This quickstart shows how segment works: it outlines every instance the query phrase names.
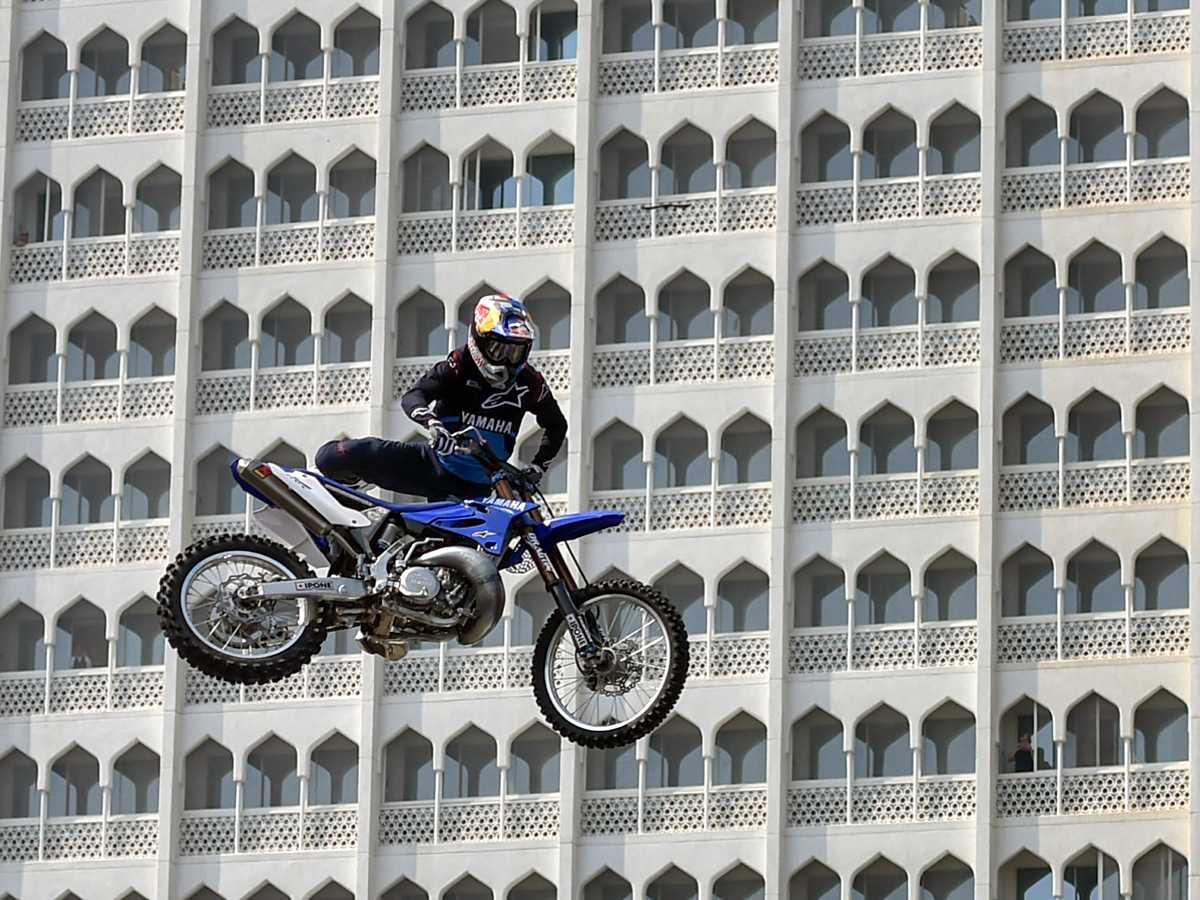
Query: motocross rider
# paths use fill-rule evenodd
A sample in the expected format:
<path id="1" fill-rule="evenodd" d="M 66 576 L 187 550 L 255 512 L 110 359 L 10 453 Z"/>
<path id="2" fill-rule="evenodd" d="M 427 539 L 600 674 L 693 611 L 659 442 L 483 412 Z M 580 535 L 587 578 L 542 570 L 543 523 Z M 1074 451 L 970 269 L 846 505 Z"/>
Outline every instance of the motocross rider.
<path id="1" fill-rule="evenodd" d="M 476 427 L 498 456 L 507 460 L 513 450 L 521 421 L 527 412 L 533 413 L 544 434 L 531 464 L 522 470 L 526 481 L 536 487 L 561 447 L 567 432 L 567 422 L 544 377 L 527 360 L 534 338 L 532 317 L 521 301 L 498 293 L 482 297 L 475 307 L 466 344 L 457 348 L 417 381 L 401 400 L 405 414 L 428 431 L 428 441 L 394 441 L 372 437 L 327 442 L 316 452 L 316 466 L 327 476 L 349 484 L 362 480 L 392 491 L 438 499 L 484 497 L 492 492 L 489 478 L 476 458 L 458 453 L 452 433 L 468 427 Z"/>

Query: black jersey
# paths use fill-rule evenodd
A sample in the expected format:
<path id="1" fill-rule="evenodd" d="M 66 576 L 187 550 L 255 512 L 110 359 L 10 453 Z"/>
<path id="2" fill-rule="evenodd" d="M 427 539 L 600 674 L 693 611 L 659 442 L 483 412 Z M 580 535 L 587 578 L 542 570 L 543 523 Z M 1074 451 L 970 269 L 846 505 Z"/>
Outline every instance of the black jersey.
<path id="1" fill-rule="evenodd" d="M 544 377 L 527 362 L 506 388 L 496 389 L 489 384 L 479 371 L 465 346 L 456 349 L 418 380 L 402 399 L 403 409 L 410 418 L 426 428 L 433 419 L 441 420 L 451 432 L 466 427 L 476 427 L 500 457 L 506 459 L 511 455 L 523 417 L 527 412 L 533 414 L 544 433 L 533 462 L 546 468 L 559 451 L 567 433 L 567 422 Z M 455 475 L 473 482 L 485 482 L 489 480 L 478 461 L 468 455 L 456 454 L 442 457 L 442 464 Z"/>

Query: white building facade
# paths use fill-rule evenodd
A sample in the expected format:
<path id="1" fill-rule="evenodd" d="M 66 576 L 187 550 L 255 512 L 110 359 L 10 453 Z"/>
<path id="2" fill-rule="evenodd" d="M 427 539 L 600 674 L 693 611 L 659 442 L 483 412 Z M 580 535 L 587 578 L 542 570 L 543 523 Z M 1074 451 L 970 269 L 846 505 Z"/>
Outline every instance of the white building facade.
<path id="1" fill-rule="evenodd" d="M 790 8 L 759 0 L 364 1 L 13 0 L 0 6 L 4 378 L 0 462 L 0 895 L 22 900 L 341 900 L 754 900 L 1185 900 L 1200 833 L 1192 815 L 1193 567 L 1191 314 L 1193 21 L 1186 0 L 811 0 Z M 301 464 L 337 435 L 415 436 L 397 401 L 415 377 L 460 340 L 475 298 L 494 289 L 527 297 L 540 328 L 536 356 L 570 418 L 569 443 L 545 483 L 556 509 L 623 508 L 625 528 L 584 541 L 579 556 L 593 577 L 624 573 L 659 586 L 680 606 L 692 638 L 691 677 L 675 714 L 654 736 L 622 751 L 583 752 L 540 725 L 529 688 L 531 648 L 548 603 L 528 572 L 506 574 L 516 599 L 482 648 L 420 647 L 398 664 L 363 655 L 341 634 L 295 679 L 243 690 L 204 678 L 164 650 L 151 601 L 167 559 L 198 536 L 248 527 L 248 505 L 224 473 L 234 454 Z"/>

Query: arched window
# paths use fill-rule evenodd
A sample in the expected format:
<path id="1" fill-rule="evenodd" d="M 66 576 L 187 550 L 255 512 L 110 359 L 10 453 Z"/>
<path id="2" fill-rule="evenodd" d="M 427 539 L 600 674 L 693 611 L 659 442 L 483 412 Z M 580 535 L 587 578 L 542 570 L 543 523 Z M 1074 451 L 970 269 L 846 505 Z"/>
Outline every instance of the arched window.
<path id="1" fill-rule="evenodd" d="M 93 312 L 71 329 L 68 336 L 65 378 L 69 382 L 88 381 L 117 378 L 119 373 L 119 355 L 116 348 L 117 338 L 116 326 L 104 316 Z"/>
<path id="2" fill-rule="evenodd" d="M 327 216 L 333 218 L 369 217 L 375 215 L 375 191 L 376 167 L 375 160 L 361 151 L 355 150 L 335 164 L 330 171 Z"/>
<path id="3" fill-rule="evenodd" d="M 970 867 L 953 856 L 945 856 L 922 873 L 920 881 L 921 893 L 921 900 L 972 900 L 975 886 L 973 873 Z"/>
<path id="4" fill-rule="evenodd" d="M 51 383 L 58 381 L 58 360 L 56 354 L 56 337 L 54 328 L 36 315 L 30 315 L 9 334 L 9 384 L 20 384 Z"/>
<path id="5" fill-rule="evenodd" d="M 1189 608 L 1188 558 L 1187 553 L 1179 546 L 1168 540 L 1161 538 L 1138 555 L 1135 566 L 1134 610 L 1141 611 Z"/>
<path id="6" fill-rule="evenodd" d="M 697 486 L 711 484 L 711 469 L 707 448 L 707 435 L 704 429 L 686 417 L 682 417 L 674 422 L 658 435 L 655 443 L 654 484 L 655 488 L 668 488 Z"/>
<path id="7" fill-rule="evenodd" d="M 1139 254 L 1136 261 L 1134 308 L 1139 310 L 1188 306 L 1190 300 L 1190 284 L 1187 265 L 1187 254 L 1182 246 L 1168 238 L 1162 237 Z"/>
<path id="8" fill-rule="evenodd" d="M 649 197 L 651 193 L 651 177 L 647 144 L 643 139 L 623 129 L 603 143 L 600 149 L 600 200 L 611 200 Z"/>
<path id="9" fill-rule="evenodd" d="M 776 163 L 775 159 L 776 135 L 773 129 L 756 120 L 751 120 L 729 136 L 726 146 L 725 179 L 724 186 L 729 189 L 745 189 L 771 186 L 776 183 Z"/>
<path id="10" fill-rule="evenodd" d="M 336 882 L 330 882 L 308 898 L 308 900 L 355 900 L 354 895 L 349 891 Z"/>
<path id="11" fill-rule="evenodd" d="M 660 169 L 660 193 L 667 195 L 689 194 L 713 191 L 716 187 L 716 170 L 713 158 L 713 143 L 710 135 L 692 125 L 685 125 L 666 139 L 661 150 Z"/>
<path id="12" fill-rule="evenodd" d="M 856 726 L 855 739 L 855 777 L 860 778 L 904 776 L 912 774 L 912 755 L 909 739 L 909 724 L 907 719 L 889 706 L 882 705 L 862 719 Z"/>
<path id="13" fill-rule="evenodd" d="M 1068 712 L 1064 755 L 1064 767 L 1071 768 L 1112 766 L 1120 764 L 1120 745 L 1119 714 L 1117 708 L 1107 700 L 1094 693 L 1077 704 Z"/>
<path id="14" fill-rule="evenodd" d="M 451 210 L 453 202 L 453 194 L 449 174 L 449 158 L 443 153 L 428 145 L 424 145 L 404 160 L 402 167 L 403 185 L 402 212 L 408 213 Z"/>
<path id="15" fill-rule="evenodd" d="M 1052 108 L 1038 100 L 1029 98 L 1006 116 L 1005 140 L 1006 166 L 1010 168 L 1057 165 L 1060 161 L 1060 149 L 1056 114 Z"/>
<path id="16" fill-rule="evenodd" d="M 433 2 L 426 4 L 409 16 L 405 23 L 407 34 L 405 64 L 406 69 L 413 70 L 454 66 L 456 49 L 454 38 L 454 23 L 452 13 Z"/>
<path id="17" fill-rule="evenodd" d="M 75 465 L 64 474 L 60 510 L 60 524 L 67 526 L 74 525 L 95 524 L 112 521 L 114 509 L 111 470 L 104 464 L 89 455 Z"/>
<path id="18" fill-rule="evenodd" d="M 907 876 L 903 870 L 885 858 L 880 858 L 859 872 L 854 878 L 852 886 L 852 900 L 904 900 L 907 896 Z"/>
<path id="19" fill-rule="evenodd" d="M 257 199 L 255 192 L 254 175 L 248 168 L 236 161 L 230 160 L 208 176 L 208 203 L 209 209 L 208 228 L 212 230 L 255 227 L 257 220 Z"/>
<path id="20" fill-rule="evenodd" d="M 247 757 L 245 783 L 243 796 L 245 808 L 295 806 L 299 804 L 299 779 L 297 773 L 295 747 L 278 737 L 272 736 L 252 750 Z"/>
<path id="21" fill-rule="evenodd" d="M 284 82 L 323 78 L 323 59 L 320 28 L 315 21 L 300 13 L 296 13 L 276 29 L 272 36 L 272 49 L 268 69 L 268 81 L 273 82 Z"/>
<path id="22" fill-rule="evenodd" d="M 977 576 L 975 563 L 956 551 L 948 550 L 931 563 L 925 572 L 922 621 L 941 621 L 972 620 L 976 618 L 977 600 Z"/>
<path id="23" fill-rule="evenodd" d="M 602 7 L 603 23 L 602 53 L 647 52 L 655 50 L 655 30 L 652 20 L 651 3 L 646 0 L 605 0 Z"/>
<path id="24" fill-rule="evenodd" d="M 722 301 L 722 335 L 727 338 L 746 337 L 772 334 L 774 327 L 774 284 L 770 278 L 753 269 L 748 269 L 729 282 L 724 289 Z"/>
<path id="25" fill-rule="evenodd" d="M 1023 851 L 1017 860 L 1010 864 L 1010 877 L 1014 883 L 1016 900 L 1050 900 L 1053 896 L 1053 875 L 1049 866 L 1042 860 L 1028 851 Z"/>
<path id="26" fill-rule="evenodd" d="M 468 875 L 457 882 L 442 895 L 442 900 L 493 900 L 493 894 L 491 890 L 473 877 Z"/>
<path id="27" fill-rule="evenodd" d="M 667 871 L 660 875 L 646 887 L 646 900 L 698 900 L 699 895 L 697 882 L 688 874 L 675 866 L 671 866 Z"/>
<path id="28" fill-rule="evenodd" d="M 164 636 L 158 622 L 157 605 L 147 597 L 143 596 L 121 614 L 118 627 L 117 654 L 116 665 L 120 667 L 133 667 L 163 664 L 164 658 Z"/>
<path id="29" fill-rule="evenodd" d="M 686 270 L 661 289 L 658 295 L 658 337 L 659 341 L 710 339 L 714 332 L 714 316 L 710 308 L 711 291 L 706 283 Z"/>
<path id="30" fill-rule="evenodd" d="M 563 446 L 550 464 L 540 483 L 540 489 L 547 495 L 567 493 L 568 457 L 568 448 L 565 441 Z M 542 437 L 541 433 L 535 433 L 523 441 L 518 450 L 518 458 L 523 465 L 528 465 L 532 462 L 541 445 Z"/>
<path id="31" fill-rule="evenodd" d="M 246 900 L 292 900 L 289 896 L 272 885 L 268 883 L 249 896 Z"/>
<path id="32" fill-rule="evenodd" d="M 1090 847 L 1066 864 L 1063 872 L 1064 896 L 1068 900 L 1117 900 L 1121 897 L 1118 866 L 1114 859 L 1093 847 Z"/>
<path id="33" fill-rule="evenodd" d="M 980 120 L 977 114 L 956 103 L 943 112 L 931 123 L 929 138 L 930 145 L 927 155 L 927 175 L 955 174 L 979 172 L 981 168 L 980 143 Z M 930 10 L 931 17 L 938 7 L 931 3 Z"/>
<path id="34" fill-rule="evenodd" d="M 860 427 L 859 475 L 865 475 L 916 472 L 917 464 L 913 420 L 908 414 L 888 403 L 865 420 Z"/>
<path id="35" fill-rule="evenodd" d="M 433 800 L 435 795 L 435 775 L 432 760 L 433 747 L 429 741 L 415 731 L 407 730 L 387 744 L 384 756 L 384 802 Z"/>
<path id="36" fill-rule="evenodd" d="M 209 738 L 185 758 L 185 810 L 215 809 L 232 809 L 235 805 L 235 787 L 233 777 L 233 758 L 230 751 Z"/>
<path id="37" fill-rule="evenodd" d="M 540 579 L 536 579 L 517 591 L 513 608 L 513 617 L 511 629 L 511 643 L 515 646 L 533 646 L 543 625 L 555 607 L 555 602 Z"/>
<path id="38" fill-rule="evenodd" d="M 571 0 L 543 0 L 531 13 L 530 19 L 528 59 L 534 62 L 573 59 L 578 55 L 577 7 Z"/>
<path id="39" fill-rule="evenodd" d="M 1124 589 L 1121 583 L 1121 566 L 1116 553 L 1098 542 L 1093 541 L 1069 559 L 1067 566 L 1067 580 L 1064 611 L 1068 614 L 1082 614 L 1124 611 Z"/>
<path id="40" fill-rule="evenodd" d="M 730 0 L 727 6 L 726 37 L 725 42 L 727 46 L 743 45 L 774 42 L 778 40 L 778 21 L 779 13 L 777 0 Z"/>
<path id="41" fill-rule="evenodd" d="M 507 900 L 557 900 L 557 890 L 554 885 L 536 873 L 532 873 L 510 889 L 507 895 Z"/>
<path id="42" fill-rule="evenodd" d="M 910 267 L 890 256 L 863 275 L 860 321 L 864 327 L 886 327 L 918 324 L 919 315 L 915 287 L 915 274 Z"/>
<path id="43" fill-rule="evenodd" d="M 1067 163 L 1085 163 L 1118 161 L 1126 159 L 1126 142 L 1123 130 L 1123 114 L 1120 104 L 1098 91 L 1071 112 Z"/>
<path id="44" fill-rule="evenodd" d="M 1136 409 L 1136 429 L 1134 447 L 1134 458 L 1158 458 L 1188 456 L 1190 451 L 1187 402 L 1182 396 L 1163 386 L 1141 401 Z"/>
<path id="45" fill-rule="evenodd" d="M 445 307 L 442 301 L 423 290 L 419 290 L 399 304 L 397 315 L 397 356 L 402 358 L 445 355 L 449 348 L 449 332 L 445 325 Z"/>
<path id="46" fill-rule="evenodd" d="M 485 796 L 495 796 L 499 794 L 499 771 L 496 760 L 496 742 L 492 737 L 475 726 L 471 726 L 447 745 L 445 753 L 445 772 L 443 784 L 443 796 L 448 799 Z"/>
<path id="47" fill-rule="evenodd" d="M 50 527 L 53 509 L 50 494 L 49 473 L 41 466 L 29 459 L 25 459 L 6 473 L 4 477 L 4 529 Z"/>
<path id="48" fill-rule="evenodd" d="M 1170 89 L 1162 88 L 1139 106 L 1136 115 L 1135 159 L 1186 157 L 1190 154 L 1188 105 L 1185 99 Z"/>
<path id="49" fill-rule="evenodd" d="M 975 718 L 971 713 L 953 702 L 947 702 L 928 715 L 922 724 L 922 775 L 951 775 L 975 773 Z"/>
<path id="50" fill-rule="evenodd" d="M 919 174 L 919 153 L 916 142 L 916 124 L 912 119 L 890 108 L 867 125 L 864 131 L 861 165 L 861 176 L 864 180 L 915 176 Z M 914 10 L 918 4 L 913 3 Z"/>
<path id="51" fill-rule="evenodd" d="M 307 803 L 313 805 L 357 803 L 358 795 L 358 763 L 359 749 L 357 744 L 340 734 L 334 734 L 312 751 L 309 778 Z"/>
<path id="52" fill-rule="evenodd" d="M 240 18 L 234 17 L 213 35 L 213 50 L 212 77 L 213 85 L 254 84 L 260 82 L 262 76 L 259 49 L 259 34 L 255 29 Z"/>
<path id="53" fill-rule="evenodd" d="M 1188 900 L 1188 864 L 1186 858 L 1166 845 L 1160 844 L 1139 858 L 1133 865 L 1133 896 L 1138 900 Z"/>
<path id="54" fill-rule="evenodd" d="M 99 766 L 96 758 L 81 748 L 76 746 L 55 760 L 51 767 L 48 814 L 52 817 L 89 816 L 101 815 L 102 810 L 102 791 L 99 782 Z"/>
<path id="55" fill-rule="evenodd" d="M 107 666 L 107 645 L 105 633 L 105 615 L 99 608 L 82 598 L 59 616 L 56 626 L 55 668 L 60 670 L 100 668 Z"/>
<path id="56" fill-rule="evenodd" d="M 617 420 L 594 438 L 593 490 L 631 490 L 645 487 L 646 467 L 643 461 L 643 440 L 640 433 Z"/>
<path id="57" fill-rule="evenodd" d="M 331 77 L 377 76 L 379 72 L 380 23 L 377 17 L 360 8 L 356 10 L 339 23 L 334 31 L 334 44 L 331 61 Z"/>
<path id="58" fill-rule="evenodd" d="M 701 735 L 697 728 L 681 716 L 675 715 L 652 734 L 649 739 L 646 775 L 646 787 L 651 788 L 697 786 L 704 784 L 704 765 Z"/>
<path id="59" fill-rule="evenodd" d="M 977 469 L 979 464 L 978 447 L 978 416 L 975 411 L 957 401 L 952 401 L 932 415 L 926 426 L 927 442 L 925 460 L 925 471 L 945 471 Z"/>
<path id="60" fill-rule="evenodd" d="M 852 326 L 852 309 L 849 299 L 849 281 L 845 271 L 823 261 L 801 278 L 799 284 L 799 315 L 801 331 L 847 329 Z"/>
<path id="61" fill-rule="evenodd" d="M 160 762 L 159 755 L 139 743 L 128 750 L 114 763 L 111 806 L 114 815 L 158 813 L 159 778 Z"/>
<path id="62" fill-rule="evenodd" d="M 723 875 L 714 883 L 712 897 L 716 900 L 762 900 L 765 896 L 765 882 L 761 875 L 743 864 L 739 864 Z"/>
<path id="63" fill-rule="evenodd" d="M 679 563 L 654 582 L 654 588 L 669 598 L 673 605 L 683 618 L 686 631 L 691 636 L 699 636 L 707 633 L 707 615 L 704 603 L 704 584 L 700 576 L 684 565 Z"/>
<path id="64" fill-rule="evenodd" d="M 755 718 L 742 712 L 721 727 L 716 735 L 713 771 L 713 782 L 718 785 L 753 784 L 766 783 L 766 747 L 767 735 L 765 726 Z"/>
<path id="65" fill-rule="evenodd" d="M 267 173 L 267 193 L 265 205 L 265 225 L 277 225 L 316 221 L 319 214 L 319 201 L 316 189 L 316 170 L 313 165 L 298 155 L 293 153 Z"/>
<path id="66" fill-rule="evenodd" d="M 155 307 L 131 326 L 128 359 L 128 374 L 131 378 L 175 375 L 175 347 L 176 321 L 173 316 Z"/>
<path id="67" fill-rule="evenodd" d="M 638 771 L 639 767 L 634 744 L 628 744 L 622 747 L 605 749 L 590 749 L 586 751 L 585 768 L 586 790 L 593 791 L 637 789 L 639 781 Z"/>
<path id="68" fill-rule="evenodd" d="M 793 580 L 794 604 L 794 628 L 843 626 L 847 625 L 847 607 L 845 585 L 845 575 L 841 568 L 818 556 L 795 573 Z"/>
<path id="69" fill-rule="evenodd" d="M 864 4 L 864 32 L 870 34 L 909 31 L 916 31 L 919 27 L 920 18 L 919 5 L 915 0 L 867 0 Z"/>
<path id="70" fill-rule="evenodd" d="M 138 85 L 138 93 L 153 93 L 183 91 L 186 85 L 186 34 L 170 25 L 165 25 L 143 42 Z"/>
<path id="71" fill-rule="evenodd" d="M 928 277 L 928 292 L 926 321 L 931 324 L 978 321 L 980 305 L 979 268 L 974 262 L 954 253 L 931 270 Z"/>
<path id="72" fill-rule="evenodd" d="M 169 514 L 170 464 L 153 453 L 148 452 L 126 470 L 121 507 L 121 521 L 166 518 Z"/>
<path id="73" fill-rule="evenodd" d="M 72 237 L 80 238 L 123 235 L 125 231 L 125 215 L 123 203 L 123 189 L 120 181 L 101 168 L 75 187 L 72 226 Z"/>
<path id="74" fill-rule="evenodd" d="M 0 672 L 18 672 L 41 671 L 46 668 L 45 624 L 42 616 L 24 603 L 20 601 L 0 619 Z"/>
<path id="75" fill-rule="evenodd" d="M 717 587 L 715 630 L 719 633 L 735 633 L 767 630 L 769 611 L 769 588 L 767 575 L 755 566 L 743 562 L 722 578 Z"/>
<path id="76" fill-rule="evenodd" d="M 487 0 L 467 17 L 464 57 L 465 66 L 517 62 L 519 55 L 519 42 L 516 32 L 516 12 L 501 0 Z"/>
<path id="77" fill-rule="evenodd" d="M 668 0 L 663 6 L 662 45 L 665 50 L 710 46 L 715 46 L 717 42 L 717 28 L 715 5 L 711 0 Z"/>
<path id="78" fill-rule="evenodd" d="M 464 210 L 480 210 L 510 208 L 516 207 L 516 180 L 514 174 L 512 152 L 506 147 L 493 139 L 489 139 L 465 156 L 462 165 L 462 187 L 460 208 Z M 499 0 L 488 0 L 499 5 L 504 6 Z"/>
<path id="79" fill-rule="evenodd" d="M 649 320 L 645 311 L 645 293 L 640 287 L 622 276 L 618 276 L 599 291 L 596 300 L 596 344 L 618 344 L 647 342 L 649 338 Z"/>
<path id="80" fill-rule="evenodd" d="M 1120 409 L 1116 402 L 1098 391 L 1094 391 L 1070 408 L 1068 416 L 1068 432 L 1066 444 L 1066 461 L 1071 462 L 1087 462 L 1109 460 L 1121 460 L 1125 458 L 1125 440 L 1122 432 Z"/>
<path id="81" fill-rule="evenodd" d="M 1134 715 L 1134 729 L 1133 762 L 1150 764 L 1187 761 L 1189 757 L 1189 742 L 1186 704 L 1163 688 L 1136 707 Z"/>
<path id="82" fill-rule="evenodd" d="M 1058 462 L 1058 441 L 1055 431 L 1053 412 L 1049 406 L 1033 397 L 1026 396 L 1006 410 L 1003 419 L 1003 465 L 1049 464 Z"/>
<path id="83" fill-rule="evenodd" d="M 259 456 L 292 469 L 306 468 L 307 460 L 305 454 L 283 441 L 278 441 Z"/>
<path id="84" fill-rule="evenodd" d="M 726 427 L 721 436 L 721 455 L 719 473 L 721 484 L 729 484 L 768 482 L 771 478 L 771 433 L 769 424 L 748 413 Z"/>
<path id="85" fill-rule="evenodd" d="M 21 101 L 67 99 L 70 95 L 70 75 L 67 65 L 67 52 L 65 44 L 48 34 L 43 33 L 22 49 L 21 81 Z"/>
<path id="86" fill-rule="evenodd" d="M 574 199 L 574 174 L 575 160 L 574 149 L 571 144 L 555 135 L 550 135 L 532 150 L 526 160 L 527 179 L 522 203 L 529 207 L 571 204 Z"/>
<path id="87" fill-rule="evenodd" d="M 847 441 L 847 426 L 842 418 L 821 407 L 797 425 L 797 469 L 796 474 L 798 478 L 828 477 L 843 477 L 850 475 L 850 458 Z"/>
<path id="88" fill-rule="evenodd" d="M 196 516 L 228 515 L 244 511 L 245 507 L 245 495 L 231 476 L 229 466 L 238 457 L 223 446 L 218 446 L 197 462 L 197 475 L 198 483 L 206 485 L 205 490 L 196 492 L 196 503 L 195 512 Z"/>
<path id="89" fill-rule="evenodd" d="M 523 301 L 534 320 L 536 337 L 534 350 L 564 350 L 570 348 L 571 296 L 567 291 L 552 281 L 547 281 L 525 297 Z"/>
<path id="90" fill-rule="evenodd" d="M 321 363 L 326 364 L 365 362 L 371 359 L 371 306 L 355 295 L 350 293 L 326 312 L 321 347 Z"/>
<path id="91" fill-rule="evenodd" d="M 507 787 L 510 794 L 556 793 L 559 789 L 560 773 L 560 738 L 543 725 L 534 723 L 513 741 Z"/>
<path id="92" fill-rule="evenodd" d="M 841 900 L 841 881 L 839 875 L 818 861 L 814 861 L 794 874 L 789 881 L 788 890 L 788 900 Z"/>
<path id="93" fill-rule="evenodd" d="M 1019 317 L 1059 315 L 1059 294 L 1054 263 L 1050 258 L 1035 249 L 1028 247 L 1008 261 L 1005 267 L 1005 315 L 1010 318 Z"/>
<path id="94" fill-rule="evenodd" d="M 18 248 L 27 244 L 61 240 L 64 233 L 66 214 L 63 208 L 63 198 L 60 183 L 38 172 L 31 176 L 14 192 L 13 241 Z"/>
<path id="95" fill-rule="evenodd" d="M 261 326 L 259 365 L 264 368 L 312 364 L 314 347 L 310 311 L 291 298 L 285 298 L 264 315 Z"/>
<path id="96" fill-rule="evenodd" d="M 819 117 L 804 127 L 801 133 L 800 173 L 802 182 L 807 183 L 852 181 L 853 177 L 853 156 L 851 151 L 849 125 L 827 113 L 822 113 Z"/>
<path id="97" fill-rule="evenodd" d="M 1053 615 L 1057 608 L 1057 597 L 1054 579 L 1054 567 L 1049 557 L 1029 545 L 1025 545 L 1005 561 L 1002 567 L 1001 585 L 1003 615 L 1011 617 Z"/>
<path id="98" fill-rule="evenodd" d="M 176 230 L 180 229 L 181 176 L 172 169 L 161 165 L 140 181 L 137 185 L 133 219 L 133 232 L 144 233 Z"/>
<path id="99" fill-rule="evenodd" d="M 1119 255 L 1099 242 L 1092 242 L 1089 246 L 1075 256 L 1068 266 L 1068 285 L 1066 297 L 1066 313 L 1072 314 L 1121 311 L 1125 309 L 1125 291 L 1122 278 L 1122 265 Z"/>
<path id="100" fill-rule="evenodd" d="M 425 890 L 406 878 L 402 879 L 382 894 L 380 900 L 429 900 L 429 895 Z"/>
<path id="101" fill-rule="evenodd" d="M 84 44 L 80 51 L 79 68 L 76 91 L 79 98 L 128 94 L 130 89 L 130 72 L 128 42 L 110 29 L 105 28 Z"/>
<path id="102" fill-rule="evenodd" d="M 846 771 L 843 730 L 841 722 L 818 707 L 794 723 L 791 730 L 792 748 L 792 781 L 844 779 Z"/>
<path id="103" fill-rule="evenodd" d="M 583 900 L 633 900 L 632 887 L 629 882 L 606 867 L 603 871 L 590 880 L 583 888 Z"/>
<path id="104" fill-rule="evenodd" d="M 37 764 L 22 752 L 13 749 L 0 760 L 0 784 L 5 785 L 0 794 L 5 802 L 0 807 L 0 819 L 37 819 L 40 814 L 40 793 L 38 789 L 38 775 Z"/>

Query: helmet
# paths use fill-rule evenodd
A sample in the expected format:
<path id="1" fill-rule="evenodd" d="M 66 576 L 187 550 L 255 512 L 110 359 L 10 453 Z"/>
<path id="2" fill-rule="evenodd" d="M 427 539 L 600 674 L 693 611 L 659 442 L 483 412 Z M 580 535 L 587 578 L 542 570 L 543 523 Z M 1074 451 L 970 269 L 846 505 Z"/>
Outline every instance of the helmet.
<path id="1" fill-rule="evenodd" d="M 491 294 L 480 299 L 475 308 L 469 332 L 468 347 L 475 364 L 489 384 L 496 388 L 503 388 L 510 384 L 525 363 L 534 339 L 533 320 L 526 307 L 517 299 L 500 294 Z"/>

